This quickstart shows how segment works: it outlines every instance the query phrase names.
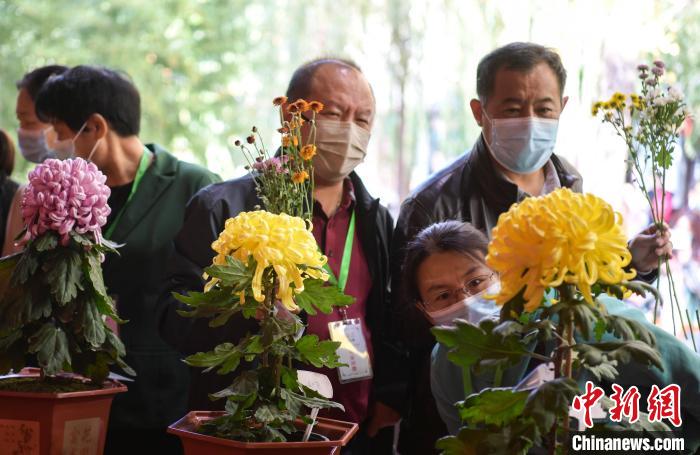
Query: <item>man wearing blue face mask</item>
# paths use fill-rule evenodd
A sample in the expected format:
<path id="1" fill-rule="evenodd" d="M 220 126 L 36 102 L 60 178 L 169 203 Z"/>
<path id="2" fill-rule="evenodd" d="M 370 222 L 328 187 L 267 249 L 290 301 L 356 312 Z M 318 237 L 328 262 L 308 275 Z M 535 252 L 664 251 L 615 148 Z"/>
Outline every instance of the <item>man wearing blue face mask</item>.
<path id="1" fill-rule="evenodd" d="M 483 131 L 472 149 L 422 183 L 402 205 L 392 243 L 392 290 L 402 289 L 402 265 L 406 245 L 426 226 L 445 220 L 467 221 L 489 236 L 500 215 L 508 210 L 511 205 L 529 196 L 543 195 L 563 186 L 578 192 L 582 192 L 582 177 L 566 160 L 554 154 L 559 118 L 568 98 L 563 95 L 566 79 L 566 71 L 558 54 L 551 49 L 532 43 L 512 43 L 492 51 L 481 60 L 477 68 L 477 98 L 471 100 L 470 105 L 474 118 Z M 410 302 L 398 292 L 392 292 L 392 302 L 397 328 L 409 350 L 411 359 L 410 365 L 420 365 L 426 360 L 434 343 L 427 320 L 409 309 Z M 631 241 L 632 265 L 642 278 L 654 278 L 659 256 L 670 255 L 672 248 L 667 229 L 658 233 L 656 227 L 650 227 Z M 404 427 L 401 434 L 413 435 L 417 429 Z"/>

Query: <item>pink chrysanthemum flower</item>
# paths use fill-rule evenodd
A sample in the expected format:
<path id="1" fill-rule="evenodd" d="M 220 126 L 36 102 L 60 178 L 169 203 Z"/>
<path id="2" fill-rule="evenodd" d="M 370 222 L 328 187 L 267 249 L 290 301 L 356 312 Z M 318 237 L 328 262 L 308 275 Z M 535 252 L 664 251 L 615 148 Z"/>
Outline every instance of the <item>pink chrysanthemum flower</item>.
<path id="1" fill-rule="evenodd" d="M 260 172 L 265 172 L 269 170 L 274 170 L 275 173 L 279 174 L 284 173 L 284 174 L 288 173 L 288 169 L 284 168 L 284 164 L 288 163 L 289 157 L 284 155 L 280 157 L 273 157 L 263 161 L 253 163 L 253 168 Z"/>
<path id="2" fill-rule="evenodd" d="M 80 158 L 65 160 L 50 159 L 37 166 L 29 175 L 29 183 L 22 196 L 21 205 L 22 214 L 27 230 L 27 234 L 30 239 L 36 238 L 49 231 L 56 231 L 61 237 L 61 244 L 66 245 L 69 240 L 69 234 L 72 230 L 79 234 L 93 233 L 96 242 L 102 242 L 101 229 L 106 222 L 111 210 L 107 203 L 111 190 L 105 185 L 106 177 L 95 165 Z"/>

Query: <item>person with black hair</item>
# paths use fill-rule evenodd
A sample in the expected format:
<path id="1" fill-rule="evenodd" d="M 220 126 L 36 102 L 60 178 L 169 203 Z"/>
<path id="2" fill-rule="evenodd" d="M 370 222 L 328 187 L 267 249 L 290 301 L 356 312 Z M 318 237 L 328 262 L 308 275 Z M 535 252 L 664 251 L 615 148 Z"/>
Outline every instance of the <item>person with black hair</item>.
<path id="1" fill-rule="evenodd" d="M 3 245 L 6 236 L 12 235 L 10 234 L 9 220 L 11 211 L 11 205 L 15 195 L 18 192 L 19 184 L 10 178 L 14 168 L 15 148 L 13 143 L 9 135 L 5 131 L 0 129 L 0 245 Z"/>
<path id="2" fill-rule="evenodd" d="M 49 123 L 41 121 L 37 116 L 35 110 L 35 99 L 42 86 L 50 77 L 62 74 L 69 68 L 61 65 L 50 65 L 37 68 L 25 74 L 16 84 L 18 91 L 16 106 L 16 116 L 19 122 L 19 127 L 17 131 L 18 143 L 19 148 L 24 158 L 33 163 L 40 163 L 49 158 L 65 158 L 69 141 L 58 141 L 55 132 Z"/>
<path id="3" fill-rule="evenodd" d="M 386 308 L 388 303 L 389 251 L 393 221 L 386 208 L 368 193 L 354 169 L 365 157 L 375 113 L 375 102 L 369 83 L 356 64 L 342 59 L 328 58 L 311 61 L 296 70 L 286 91 L 290 103 L 299 98 L 321 102 L 325 106 L 316 118 L 316 144 L 318 152 L 314 159 L 314 187 L 313 232 L 320 249 L 329 259 L 329 266 L 338 277 L 346 243 L 351 245 L 345 292 L 357 299 L 347 310 L 347 319 L 359 319 L 359 328 L 366 339 L 374 375 L 358 378 L 352 382 L 340 382 L 338 370 L 320 370 L 329 376 L 334 388 L 334 400 L 344 405 L 345 413 L 335 410 L 327 412 L 327 416 L 361 424 L 361 430 L 342 453 L 354 454 L 391 453 L 393 426 L 399 415 L 392 410 L 401 396 L 396 390 L 393 375 L 399 356 L 387 343 Z M 206 320 L 181 317 L 176 311 L 186 307 L 172 297 L 171 292 L 202 291 L 204 283 L 201 273 L 212 261 L 211 243 L 217 239 L 228 218 L 263 205 L 257 197 L 253 177 L 247 176 L 206 187 L 189 202 L 184 226 L 175 240 L 174 254 L 169 263 L 167 282 L 161 298 L 162 314 L 160 329 L 164 338 L 185 355 L 209 350 L 221 342 L 235 342 L 253 328 L 251 321 L 235 316 L 223 328 L 211 329 Z M 231 384 L 231 376 L 202 373 L 200 369 L 193 369 L 189 409 L 223 409 L 225 400 L 213 401 L 207 396 Z M 306 317 L 307 332 L 329 340 L 328 324 L 344 317 L 338 309 L 329 315 L 321 314 Z M 308 125 L 303 127 L 303 134 L 309 135 Z"/>
<path id="4" fill-rule="evenodd" d="M 488 236 L 501 214 L 507 211 L 511 205 L 527 197 L 547 194 L 562 186 L 577 192 L 582 192 L 582 178 L 572 165 L 554 153 L 559 118 L 569 98 L 564 95 L 566 71 L 559 55 L 553 50 L 538 44 L 515 42 L 496 49 L 484 57 L 477 66 L 477 98 L 471 100 L 470 105 L 474 117 L 482 132 L 472 149 L 422 183 L 402 204 L 393 238 L 391 253 L 392 266 L 392 290 L 402 289 L 403 274 L 401 269 L 406 246 L 423 227 L 445 220 L 468 221 Z M 392 311 L 399 327 L 395 329 L 409 351 L 409 368 L 425 363 L 434 339 L 424 318 L 415 318 L 415 313 L 406 309 L 410 304 L 400 292 L 392 292 Z M 669 231 L 652 226 L 631 240 L 632 266 L 649 281 L 655 277 L 659 258 L 670 254 L 672 250 Z M 417 422 L 421 420 L 420 406 L 414 411 L 413 397 L 408 397 L 408 417 L 402 421 L 401 438 L 399 449 L 402 453 L 413 454 L 411 439 L 419 429 L 410 427 L 413 414 Z"/>
<path id="5" fill-rule="evenodd" d="M 36 112 L 42 121 L 51 123 L 60 140 L 69 140 L 71 145 L 70 156 L 92 161 L 106 176 L 111 192 L 108 202 L 112 210 L 103 231 L 104 237 L 121 245 L 118 255 L 107 256 L 103 265 L 104 278 L 109 293 L 115 298 L 117 313 L 129 322 L 119 327 L 119 335 L 126 347 L 126 361 L 138 374 L 128 385 L 128 392 L 116 396 L 112 405 L 105 454 L 123 454 L 133 450 L 133 442 L 138 440 L 140 447 L 153 453 L 177 453 L 181 451 L 179 439 L 166 434 L 166 427 L 185 413 L 189 373 L 180 356 L 159 337 L 155 311 L 159 288 L 164 278 L 164 271 L 172 246 L 172 240 L 181 226 L 187 201 L 201 188 L 220 180 L 218 176 L 198 166 L 180 161 L 157 144 L 143 144 L 139 137 L 141 116 L 139 91 L 124 74 L 106 68 L 78 66 L 46 81 L 36 97 Z"/>
<path id="6" fill-rule="evenodd" d="M 66 147 L 70 147 L 70 141 L 58 141 L 57 136 L 51 125 L 38 119 L 35 110 L 35 98 L 45 81 L 51 77 L 65 72 L 68 68 L 60 65 L 49 65 L 37 68 L 25 74 L 16 84 L 18 92 L 15 111 L 19 126 L 17 130 L 17 138 L 20 152 L 27 161 L 34 163 L 40 163 L 49 158 L 66 158 Z M 21 232 L 24 226 L 21 214 L 20 199 L 24 187 L 22 185 L 16 192 L 6 213 L 5 222 L 4 240 L 0 245 L 3 257 L 20 251 L 24 248 L 13 240 Z"/>

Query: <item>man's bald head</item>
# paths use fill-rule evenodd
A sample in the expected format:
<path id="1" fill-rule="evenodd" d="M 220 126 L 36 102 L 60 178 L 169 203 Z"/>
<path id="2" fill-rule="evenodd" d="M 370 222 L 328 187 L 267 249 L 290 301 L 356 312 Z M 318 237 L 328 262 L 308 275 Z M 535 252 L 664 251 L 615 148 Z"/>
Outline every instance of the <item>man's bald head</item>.
<path id="1" fill-rule="evenodd" d="M 356 71 L 364 76 L 362 70 L 358 64 L 349 59 L 330 57 L 321 57 L 308 62 L 297 68 L 290 79 L 286 93 L 286 97 L 292 102 L 300 98 L 308 98 L 311 91 L 315 75 L 320 68 L 327 65 L 331 65 Z"/>

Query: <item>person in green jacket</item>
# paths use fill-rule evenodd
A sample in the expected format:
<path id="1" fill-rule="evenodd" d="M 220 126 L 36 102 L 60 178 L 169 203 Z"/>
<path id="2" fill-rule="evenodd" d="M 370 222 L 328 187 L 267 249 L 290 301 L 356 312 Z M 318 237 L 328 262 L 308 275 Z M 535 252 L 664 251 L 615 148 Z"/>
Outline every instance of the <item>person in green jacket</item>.
<path id="1" fill-rule="evenodd" d="M 427 226 L 407 245 L 404 266 L 404 279 L 406 295 L 410 297 L 416 308 L 432 325 L 450 325 L 457 318 L 476 324 L 484 318 L 498 319 L 501 308 L 483 296 L 498 293 L 498 277 L 485 263 L 488 241 L 485 235 L 468 223 L 448 221 Z M 644 401 L 649 394 L 652 384 L 662 388 L 670 384 L 679 384 L 681 391 L 680 409 L 683 426 L 673 429 L 677 436 L 685 438 L 685 449 L 692 453 L 700 447 L 700 356 L 672 335 L 647 321 L 640 311 L 612 297 L 599 296 L 609 314 L 626 317 L 641 323 L 654 334 L 663 365 L 663 371 L 632 361 L 619 367 L 615 382 L 626 390 L 633 385 L 638 387 Z M 438 413 L 445 424 L 449 434 L 457 434 L 462 424 L 455 403 L 465 399 L 462 368 L 448 360 L 448 348 L 438 343 L 433 349 L 429 375 L 429 383 Z M 507 369 L 503 375 L 501 385 L 510 387 L 519 384 L 530 367 L 526 358 L 523 362 Z M 492 376 L 487 373 L 476 375 L 472 372 L 471 380 L 473 393 L 494 385 Z M 588 380 L 595 380 L 587 374 L 578 379 L 582 386 Z M 613 341 L 613 334 L 606 334 L 601 341 Z M 603 383 L 597 384 L 609 390 L 609 384 Z M 640 411 L 645 407 L 641 401 Z"/>
<path id="2" fill-rule="evenodd" d="M 135 86 L 121 74 L 106 68 L 78 66 L 48 81 L 37 94 L 36 109 L 39 118 L 52 124 L 60 140 L 70 140 L 73 145 L 71 155 L 92 161 L 106 176 L 111 192 L 108 202 L 112 210 L 103 231 L 104 237 L 120 245 L 119 254 L 107 257 L 103 265 L 105 281 L 109 292 L 114 298 L 119 316 L 129 322 L 116 328 L 127 349 L 126 362 L 138 373 L 133 382 L 128 382 L 128 392 L 117 396 L 112 404 L 105 454 L 123 454 L 138 450 L 144 453 L 177 453 L 181 451 L 179 440 L 165 433 L 167 426 L 185 414 L 189 377 L 188 369 L 178 354 L 160 339 L 156 323 L 155 306 L 173 239 L 181 227 L 187 202 L 198 190 L 211 183 L 221 181 L 218 176 L 201 167 L 180 161 L 157 144 L 142 144 L 138 136 L 140 125 L 140 96 Z"/>

